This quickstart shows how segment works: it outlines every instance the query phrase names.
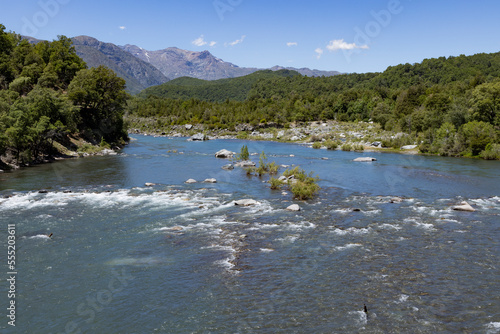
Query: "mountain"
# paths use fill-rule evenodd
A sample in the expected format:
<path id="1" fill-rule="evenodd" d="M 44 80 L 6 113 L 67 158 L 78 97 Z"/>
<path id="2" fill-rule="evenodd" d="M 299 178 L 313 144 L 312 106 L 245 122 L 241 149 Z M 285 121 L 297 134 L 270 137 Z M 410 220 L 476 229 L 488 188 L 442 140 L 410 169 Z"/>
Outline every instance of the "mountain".
<path id="1" fill-rule="evenodd" d="M 324 76 L 326 77 L 338 75 L 343 73 L 336 71 L 326 71 L 314 69 L 304 68 L 285 67 L 279 66 L 275 66 L 271 68 L 271 70 L 276 71 L 285 69 L 288 70 L 295 71 L 305 76 L 314 77 Z"/>
<path id="2" fill-rule="evenodd" d="M 244 76 L 263 69 L 240 67 L 236 65 L 222 60 L 214 56 L 208 51 L 197 52 L 184 50 L 178 48 L 172 47 L 156 51 L 149 51 L 134 45 L 127 44 L 121 48 L 142 60 L 148 62 L 157 68 L 166 76 L 173 79 L 186 76 L 206 80 L 214 80 Z M 285 69 L 298 72 L 303 75 L 312 76 L 331 76 L 340 74 L 340 72 L 334 71 L 327 71 L 313 70 L 306 68 L 299 68 L 276 66 L 270 69 L 274 71 Z"/>
<path id="3" fill-rule="evenodd" d="M 71 39 L 78 55 L 86 62 L 89 67 L 97 67 L 101 65 L 107 66 L 114 71 L 127 82 L 127 89 L 130 93 L 135 94 L 148 87 L 162 84 L 170 80 L 156 68 L 152 65 L 134 56 L 111 43 L 105 43 L 91 37 L 85 36 L 78 36 Z"/>
<path id="4" fill-rule="evenodd" d="M 208 51 L 198 52 L 183 50 L 178 48 L 172 47 L 156 51 L 149 51 L 136 46 L 127 44 L 121 48 L 138 58 L 153 65 L 158 69 L 166 76 L 173 79 L 185 76 L 206 80 L 213 80 L 243 76 L 254 72 L 258 70 L 257 68 L 243 68 L 222 60 L 214 56 Z"/>
<path id="5" fill-rule="evenodd" d="M 156 97 L 188 100 L 192 98 L 204 101 L 217 102 L 223 102 L 227 100 L 239 101 L 243 101 L 248 98 L 248 94 L 255 83 L 261 80 L 276 78 L 288 78 L 301 75 L 298 72 L 285 69 L 276 71 L 268 70 L 260 70 L 245 76 L 215 80 L 211 81 L 188 77 L 183 77 L 172 80 L 161 85 L 147 88 L 138 95 L 140 97 L 156 96 Z"/>

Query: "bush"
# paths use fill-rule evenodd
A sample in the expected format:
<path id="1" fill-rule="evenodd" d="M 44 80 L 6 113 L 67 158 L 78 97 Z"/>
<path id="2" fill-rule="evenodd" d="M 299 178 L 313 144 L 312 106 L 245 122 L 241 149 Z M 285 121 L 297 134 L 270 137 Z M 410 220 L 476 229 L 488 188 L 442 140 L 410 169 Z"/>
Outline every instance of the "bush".
<path id="1" fill-rule="evenodd" d="M 271 177 L 269 181 L 271 189 L 276 190 L 281 189 L 281 188 L 284 184 L 284 182 L 279 179 L 272 177 Z"/>
<path id="2" fill-rule="evenodd" d="M 351 144 L 347 143 L 346 143 L 344 144 L 343 144 L 341 148 L 343 152 L 344 151 L 351 151 L 353 148 Z"/>
<path id="3" fill-rule="evenodd" d="M 288 178 L 290 178 L 293 174 L 293 178 L 288 180 L 288 185 L 295 199 L 304 200 L 313 198 L 315 194 L 319 191 L 320 187 L 317 183 L 318 178 L 314 176 L 312 172 L 310 174 L 306 174 L 306 172 L 297 166 L 291 170 L 287 169 L 282 175 Z"/>
<path id="4" fill-rule="evenodd" d="M 246 145 L 243 145 L 241 149 L 240 153 L 237 158 L 240 160 L 248 160 L 249 158 L 249 153 L 248 149 Z"/>
<path id="5" fill-rule="evenodd" d="M 338 142 L 331 140 L 329 140 L 325 142 L 325 145 L 328 150 L 333 150 L 337 149 L 338 145 L 339 146 Z"/>
<path id="6" fill-rule="evenodd" d="M 314 142 L 312 146 L 312 148 L 316 149 L 320 149 L 322 146 L 321 142 Z"/>
<path id="7" fill-rule="evenodd" d="M 355 151 L 364 151 L 364 146 L 361 144 L 355 144 L 353 147 Z"/>
<path id="8" fill-rule="evenodd" d="M 488 144 L 485 149 L 485 150 L 480 153 L 480 157 L 487 160 L 500 160 L 500 144 Z"/>

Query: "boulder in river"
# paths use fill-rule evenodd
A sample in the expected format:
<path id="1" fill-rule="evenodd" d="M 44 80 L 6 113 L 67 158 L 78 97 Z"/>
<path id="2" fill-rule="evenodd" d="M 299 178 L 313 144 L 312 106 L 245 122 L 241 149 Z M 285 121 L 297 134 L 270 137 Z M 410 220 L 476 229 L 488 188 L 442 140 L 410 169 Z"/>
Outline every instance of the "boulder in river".
<path id="1" fill-rule="evenodd" d="M 189 180 L 185 181 L 185 183 L 190 184 L 197 183 L 197 181 L 193 179 L 187 179 Z"/>
<path id="2" fill-rule="evenodd" d="M 290 211 L 299 211 L 301 210 L 300 206 L 296 204 L 291 204 L 293 205 L 288 206 L 286 209 Z"/>
<path id="3" fill-rule="evenodd" d="M 227 164 L 223 166 L 222 165 L 222 169 L 227 170 L 233 170 L 234 168 L 235 167 L 231 164 Z"/>
<path id="4" fill-rule="evenodd" d="M 217 183 L 217 180 L 214 178 L 207 178 L 209 179 L 205 179 L 204 182 L 207 183 Z"/>
<path id="5" fill-rule="evenodd" d="M 237 153 L 227 150 L 228 149 L 223 149 L 215 153 L 215 157 L 220 158 L 231 158 Z"/>
<path id="6" fill-rule="evenodd" d="M 359 157 L 353 160 L 355 162 L 372 162 L 377 160 L 376 158 L 370 157 Z"/>
<path id="7" fill-rule="evenodd" d="M 453 208 L 453 210 L 459 211 L 474 212 L 476 211 L 470 204 L 465 201 L 464 201 L 459 204 L 461 205 L 455 206 Z"/>
<path id="8" fill-rule="evenodd" d="M 202 133 L 198 133 L 194 135 L 190 138 L 193 141 L 204 141 L 208 139 L 206 135 Z"/>
<path id="9" fill-rule="evenodd" d="M 258 202 L 252 199 L 242 199 L 234 202 L 235 205 L 244 206 L 249 206 L 258 204 Z"/>

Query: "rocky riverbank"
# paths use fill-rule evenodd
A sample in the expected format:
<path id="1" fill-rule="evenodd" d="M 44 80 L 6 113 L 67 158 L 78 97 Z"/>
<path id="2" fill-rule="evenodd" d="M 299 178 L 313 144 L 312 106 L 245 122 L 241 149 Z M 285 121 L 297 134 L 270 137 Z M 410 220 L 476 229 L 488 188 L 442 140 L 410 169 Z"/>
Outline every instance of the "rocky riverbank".
<path id="1" fill-rule="evenodd" d="M 211 129 L 201 124 L 191 124 L 158 127 L 155 119 L 145 118 L 133 118 L 128 120 L 130 125 L 129 133 L 135 133 L 155 136 L 176 137 L 188 137 L 193 140 L 236 139 L 289 142 L 310 145 L 314 148 L 321 148 L 362 151 L 367 150 L 395 151 L 403 153 L 418 153 L 418 139 L 404 133 L 398 133 L 382 130 L 379 124 L 371 122 L 360 122 L 354 123 L 330 121 L 322 122 L 292 123 L 285 127 L 272 123 L 260 124 L 255 126 L 248 124 L 241 124 L 232 129 Z"/>

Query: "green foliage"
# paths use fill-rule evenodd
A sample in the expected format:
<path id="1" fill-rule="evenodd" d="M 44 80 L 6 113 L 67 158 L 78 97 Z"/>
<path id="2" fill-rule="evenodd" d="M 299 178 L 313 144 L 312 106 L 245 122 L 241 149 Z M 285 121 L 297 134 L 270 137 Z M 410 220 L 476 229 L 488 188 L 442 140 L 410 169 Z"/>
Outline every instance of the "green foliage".
<path id="1" fill-rule="evenodd" d="M 322 143 L 320 142 L 314 142 L 312 146 L 312 148 L 316 149 L 320 149 L 322 147 Z"/>
<path id="2" fill-rule="evenodd" d="M 283 172 L 283 176 L 284 176 L 288 179 L 287 184 L 293 194 L 294 198 L 300 200 L 305 200 L 313 198 L 320 189 L 319 185 L 317 184 L 318 178 L 314 176 L 312 172 L 308 174 L 302 169 L 297 166 L 292 169 L 288 169 Z"/>
<path id="3" fill-rule="evenodd" d="M 125 80 L 117 76 L 114 72 L 107 68 L 100 66 L 98 67 L 80 71 L 68 87 L 68 97 L 75 105 L 79 107 L 79 127 L 85 129 L 91 129 L 93 136 L 92 140 L 99 140 L 103 138 L 110 143 L 116 143 L 127 138 L 126 130 L 124 127 L 123 116 L 127 95 L 125 92 Z"/>
<path id="4" fill-rule="evenodd" d="M 272 190 L 276 190 L 280 189 L 284 186 L 285 182 L 277 178 L 271 177 L 269 181 L 270 185 L 270 187 Z"/>
<path id="5" fill-rule="evenodd" d="M 487 160 L 500 160 L 500 144 L 491 144 L 491 143 L 486 146 L 485 150 L 481 152 L 480 157 Z"/>
<path id="6" fill-rule="evenodd" d="M 276 77 L 292 77 L 300 74 L 298 72 L 287 70 L 271 71 L 273 70 L 263 70 L 241 77 L 215 80 L 211 81 L 185 77 L 178 78 L 167 82 L 161 85 L 148 88 L 141 92 L 139 96 L 144 98 L 149 96 L 153 96 L 165 98 L 180 99 L 186 100 L 192 98 L 204 101 L 224 103 L 226 100 L 241 101 L 247 99 L 249 92 L 254 84 L 260 80 Z"/>
<path id="7" fill-rule="evenodd" d="M 341 150 L 344 151 L 352 151 L 353 149 L 353 148 L 352 144 L 348 143 L 346 143 L 342 145 Z"/>
<path id="8" fill-rule="evenodd" d="M 248 160 L 250 155 L 249 154 L 248 148 L 247 145 L 243 145 L 241 149 L 240 153 L 237 158 L 239 159 L 237 160 Z"/>
<path id="9" fill-rule="evenodd" d="M 336 141 L 332 140 L 327 140 L 325 143 L 326 148 L 329 150 L 333 150 L 337 149 L 337 148 L 339 145 L 340 144 Z"/>
<path id="10" fill-rule="evenodd" d="M 67 142 L 67 134 L 85 131 L 90 122 L 99 125 L 101 130 L 103 126 L 117 130 L 104 132 L 98 139 L 105 138 L 104 142 L 117 142 L 116 138 L 124 139 L 123 116 L 125 97 L 122 84 L 112 79 L 113 75 L 106 69 L 85 70 L 86 65 L 77 55 L 69 38 L 62 36 L 52 42 L 40 42 L 35 45 L 15 34 L 5 32 L 5 27 L 0 24 L 0 155 L 10 150 L 19 164 L 28 163 L 42 159 L 45 155 L 54 153 L 54 145 L 56 141 Z M 77 94 L 75 89 L 82 80 L 83 73 L 95 71 L 107 74 L 97 76 L 92 85 L 80 85 Z M 100 114 L 82 114 L 81 110 L 91 105 L 92 110 L 99 110 Z M 82 97 L 81 101 L 75 96 Z"/>
<path id="11" fill-rule="evenodd" d="M 211 82 L 185 78 L 174 80 L 168 83 L 170 91 L 177 90 L 183 94 L 164 98 L 145 94 L 131 103 L 130 114 L 141 117 L 166 117 L 171 125 L 197 122 L 215 128 L 232 128 L 243 123 L 256 126 L 264 120 L 270 125 L 286 126 L 293 122 L 333 120 L 342 121 L 377 121 L 383 129 L 396 132 L 406 132 L 408 136 L 382 140 L 385 146 L 396 147 L 415 143 L 417 138 L 422 137 L 424 151 L 446 155 L 477 155 L 486 147 L 475 139 L 471 141 L 467 138 L 468 132 L 460 131 L 462 126 L 472 121 L 482 122 L 500 127 L 500 80 L 500 53 L 430 59 L 417 64 L 405 64 L 389 67 L 382 73 L 348 74 L 331 77 L 309 77 L 298 75 L 279 75 L 269 76 L 265 73 L 223 81 Z M 436 133 L 444 123 L 452 124 L 457 131 L 453 139 L 441 143 L 436 138 Z M 247 139 L 248 134 L 242 131 L 237 138 Z M 312 142 L 323 140 L 320 136 L 310 138 Z M 234 86 L 241 91 L 236 94 L 229 86 Z M 490 141 L 497 143 L 499 139 L 495 134 Z M 236 79 L 246 83 L 238 88 L 239 83 Z M 255 80 L 258 75 L 264 76 Z"/>

